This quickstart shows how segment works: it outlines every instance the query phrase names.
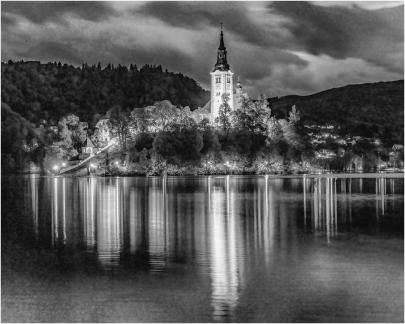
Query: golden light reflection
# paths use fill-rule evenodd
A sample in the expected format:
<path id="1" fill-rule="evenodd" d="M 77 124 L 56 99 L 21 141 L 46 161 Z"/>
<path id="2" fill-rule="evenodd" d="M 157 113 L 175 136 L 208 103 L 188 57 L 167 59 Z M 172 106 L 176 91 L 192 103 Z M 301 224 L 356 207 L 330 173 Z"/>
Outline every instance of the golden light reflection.
<path id="1" fill-rule="evenodd" d="M 300 226 L 321 233 L 330 242 L 340 231 L 352 225 L 352 212 L 362 195 L 372 195 L 373 199 L 369 203 L 376 211 L 377 219 L 389 213 L 395 202 L 387 199 L 387 189 L 390 195 L 395 193 L 394 181 L 390 178 L 364 179 L 362 184 L 358 179 L 337 179 L 333 177 L 302 177 L 302 191 L 299 180 L 275 178 L 267 176 L 252 179 L 224 176 L 194 180 L 163 178 L 136 179 L 118 178 L 80 178 L 56 177 L 50 178 L 46 188 L 51 196 L 51 206 L 47 207 L 50 212 L 51 231 L 47 231 L 47 240 L 52 235 L 52 244 L 76 246 L 83 242 L 89 252 L 94 252 L 105 270 L 119 266 L 123 255 L 134 264 L 139 261 L 151 272 L 170 271 L 170 264 L 189 262 L 196 266 L 197 271 L 211 277 L 212 302 L 215 317 L 230 316 L 238 302 L 240 289 L 245 285 L 246 263 L 263 263 L 271 271 L 273 254 L 279 249 L 292 251 L 296 248 L 297 234 Z M 31 176 L 25 198 L 32 212 L 33 233 L 40 234 L 42 223 L 49 229 L 49 218 L 44 222 L 39 214 L 38 180 Z M 295 213 L 302 215 L 303 211 L 304 217 L 297 223 Z"/>
<path id="2" fill-rule="evenodd" d="M 58 215 L 58 177 L 53 178 L 52 187 L 53 191 L 52 198 L 52 213 L 51 217 L 52 233 L 52 245 L 54 245 L 56 241 L 58 241 L 59 237 L 58 230 L 59 232 Z"/>
<path id="3" fill-rule="evenodd" d="M 107 268 L 115 267 L 119 265 L 120 255 L 122 248 L 122 211 L 121 209 L 122 205 L 121 196 L 122 194 L 119 179 L 114 179 L 115 183 L 111 184 L 107 183 L 103 184 L 103 188 L 100 192 L 99 201 L 97 212 L 97 248 L 98 258 L 101 264 Z"/>
<path id="4" fill-rule="evenodd" d="M 390 187 L 390 193 L 395 193 L 394 186 L 395 179 L 388 179 L 389 186 L 387 186 L 387 178 L 382 177 L 373 179 L 339 179 L 331 177 L 324 178 L 313 178 L 313 200 L 311 206 L 311 223 L 315 230 L 325 232 L 328 242 L 339 233 L 339 224 L 346 225 L 352 224 L 352 214 L 353 202 L 361 199 L 361 195 L 370 195 L 370 191 L 364 191 L 365 180 L 369 180 L 368 188 L 372 188 L 374 180 L 374 189 L 375 195 L 373 199 L 375 203 L 375 216 L 378 223 L 381 217 L 386 214 L 387 206 L 387 187 Z M 305 177 L 303 178 L 304 190 L 303 194 L 304 198 L 304 224 L 307 224 L 306 199 L 307 192 L 305 185 Z M 394 206 L 394 199 L 391 204 Z"/>
<path id="5" fill-rule="evenodd" d="M 90 252 L 95 248 L 96 244 L 96 235 L 95 237 L 96 228 L 96 179 L 91 177 L 84 181 L 83 185 L 84 185 L 83 195 L 84 199 L 83 198 L 84 206 L 84 220 L 83 224 L 84 226 L 84 234 L 87 248 Z"/>
<path id="6" fill-rule="evenodd" d="M 38 218 L 39 216 L 38 211 L 39 205 L 38 184 L 39 180 L 37 176 L 35 174 L 31 174 L 30 177 L 30 186 L 31 196 L 30 194 L 31 202 L 31 206 L 33 221 L 33 227 L 34 235 L 37 239 L 38 235 L 39 220 Z"/>
<path id="7" fill-rule="evenodd" d="M 276 180 L 272 180 L 271 183 L 267 176 L 265 177 L 264 198 L 265 203 L 264 212 L 263 232 L 264 248 L 264 257 L 266 266 L 268 269 L 271 265 L 271 259 L 273 255 L 274 244 L 275 236 L 274 234 L 276 229 L 276 216 L 278 212 L 278 205 L 276 201 L 276 194 L 275 189 L 281 184 Z"/>
<path id="8" fill-rule="evenodd" d="M 167 250 L 168 246 L 167 227 L 165 208 L 166 182 L 166 179 L 152 178 L 148 196 L 148 236 L 149 256 L 150 258 L 149 263 L 152 271 L 159 272 L 165 269 L 167 261 Z M 163 181 L 163 184 L 158 182 Z"/>
<path id="9" fill-rule="evenodd" d="M 380 211 L 382 216 L 386 215 L 385 214 L 386 196 L 386 179 L 384 178 L 377 178 L 379 179 L 375 179 L 375 185 L 377 198 L 376 201 L 376 216 L 378 220 Z"/>
<path id="10" fill-rule="evenodd" d="M 313 197 L 311 221 L 315 230 L 325 232 L 327 240 L 329 243 L 331 238 L 336 236 L 338 231 L 337 204 L 336 178 L 327 177 L 325 178 L 314 178 Z"/>
<path id="11" fill-rule="evenodd" d="M 234 203 L 230 190 L 230 178 L 228 176 L 224 178 L 214 178 L 209 188 L 210 198 L 209 197 L 210 207 L 209 213 L 210 217 L 209 221 L 210 225 L 211 241 L 210 246 L 211 268 L 212 303 L 214 320 L 220 320 L 224 318 L 231 318 L 233 311 L 237 304 L 239 297 L 238 288 L 239 284 L 238 277 L 238 272 L 236 256 L 236 239 L 235 216 L 234 211 L 231 207 Z"/>

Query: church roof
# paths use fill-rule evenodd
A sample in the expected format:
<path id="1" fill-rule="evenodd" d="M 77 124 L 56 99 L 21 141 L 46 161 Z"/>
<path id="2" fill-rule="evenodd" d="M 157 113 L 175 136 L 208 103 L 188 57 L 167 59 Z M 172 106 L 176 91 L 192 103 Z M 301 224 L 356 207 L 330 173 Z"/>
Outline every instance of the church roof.
<path id="1" fill-rule="evenodd" d="M 201 108 L 204 110 L 208 112 L 209 113 L 211 113 L 211 100 L 210 100 Z"/>
<path id="2" fill-rule="evenodd" d="M 91 139 L 87 137 L 85 141 L 83 142 L 82 147 L 94 147 L 94 145 L 92 141 L 90 140 Z"/>

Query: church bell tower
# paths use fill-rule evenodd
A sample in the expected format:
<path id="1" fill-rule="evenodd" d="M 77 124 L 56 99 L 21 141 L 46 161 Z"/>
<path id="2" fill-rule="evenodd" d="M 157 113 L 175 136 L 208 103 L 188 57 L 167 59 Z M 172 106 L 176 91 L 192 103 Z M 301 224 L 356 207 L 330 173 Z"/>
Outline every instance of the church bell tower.
<path id="1" fill-rule="evenodd" d="M 222 23 L 221 22 L 220 42 L 219 47 L 217 53 L 217 61 L 213 70 L 210 74 L 211 74 L 211 122 L 214 122 L 216 117 L 218 117 L 219 108 L 223 102 L 222 97 L 223 94 L 229 94 L 229 99 L 228 103 L 231 109 L 234 110 L 233 80 L 233 74 L 227 61 L 227 51 L 224 43 L 224 39 L 222 27 Z"/>

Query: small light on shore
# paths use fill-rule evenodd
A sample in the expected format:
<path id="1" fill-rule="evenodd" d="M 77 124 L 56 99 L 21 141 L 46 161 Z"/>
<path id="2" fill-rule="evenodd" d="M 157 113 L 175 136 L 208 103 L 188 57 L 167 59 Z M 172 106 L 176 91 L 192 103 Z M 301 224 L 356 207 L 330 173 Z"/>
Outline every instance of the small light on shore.
<path id="1" fill-rule="evenodd" d="M 66 167 L 66 163 L 64 161 L 62 164 L 62 167 Z"/>
<path id="2" fill-rule="evenodd" d="M 55 171 L 57 171 L 59 168 L 59 166 L 57 165 L 55 165 L 51 168 Z"/>
<path id="3" fill-rule="evenodd" d="M 94 164 L 92 163 L 88 166 L 91 168 L 95 168 L 98 167 Z"/>
<path id="4" fill-rule="evenodd" d="M 118 166 L 119 165 L 119 161 L 115 161 L 115 165 Z"/>

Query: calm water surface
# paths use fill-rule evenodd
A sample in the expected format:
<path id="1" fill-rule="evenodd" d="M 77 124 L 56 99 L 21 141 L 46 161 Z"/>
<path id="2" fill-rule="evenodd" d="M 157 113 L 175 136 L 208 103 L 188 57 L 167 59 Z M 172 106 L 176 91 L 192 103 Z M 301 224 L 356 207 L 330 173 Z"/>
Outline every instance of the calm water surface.
<path id="1" fill-rule="evenodd" d="M 385 322 L 403 322 L 404 206 L 403 178 L 336 179 L 332 178 L 288 178 L 224 176 L 185 178 L 98 178 L 42 177 L 33 176 L 2 176 L 2 321 L 59 322 Z"/>

